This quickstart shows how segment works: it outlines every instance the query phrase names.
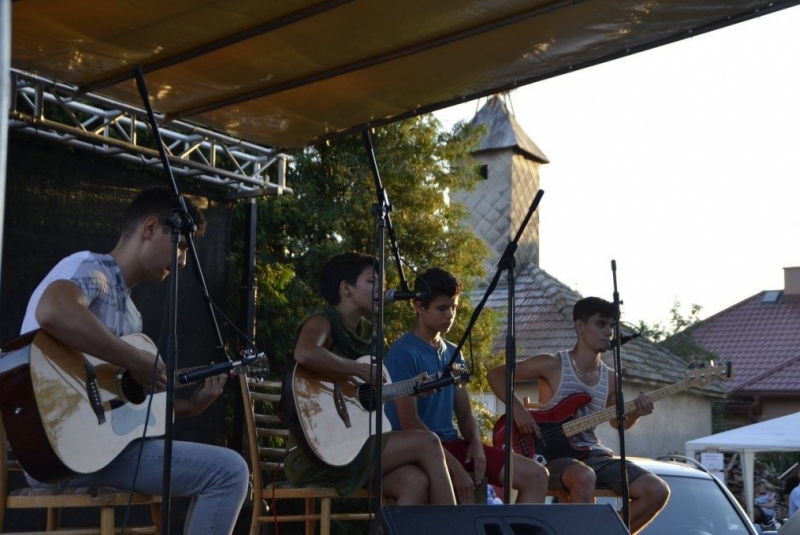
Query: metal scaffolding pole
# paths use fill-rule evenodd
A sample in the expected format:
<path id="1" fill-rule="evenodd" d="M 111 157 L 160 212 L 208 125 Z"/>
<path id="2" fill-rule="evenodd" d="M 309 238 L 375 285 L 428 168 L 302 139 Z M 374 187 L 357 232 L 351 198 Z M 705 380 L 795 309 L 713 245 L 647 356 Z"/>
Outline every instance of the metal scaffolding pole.
<path id="1" fill-rule="evenodd" d="M 0 0 L 0 109 L 3 113 L 0 113 L 0 252 L 2 251 L 5 208 L 6 176 L 7 145 L 8 131 L 8 117 L 10 86 L 9 77 L 10 67 L 11 29 L 11 17 L 10 0 Z M 0 281 L 2 278 L 2 257 L 0 253 Z"/>

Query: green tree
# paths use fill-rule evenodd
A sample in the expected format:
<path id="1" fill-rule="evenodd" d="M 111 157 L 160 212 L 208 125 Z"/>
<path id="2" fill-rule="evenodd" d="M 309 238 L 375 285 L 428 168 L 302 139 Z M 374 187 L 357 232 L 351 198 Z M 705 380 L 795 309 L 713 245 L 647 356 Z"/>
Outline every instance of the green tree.
<path id="1" fill-rule="evenodd" d="M 290 359 L 297 323 L 308 309 L 322 302 L 317 290 L 318 267 L 332 255 L 351 250 L 376 255 L 377 227 L 373 208 L 378 201 L 374 177 L 362 136 L 357 134 L 295 153 L 289 180 L 294 194 L 258 200 L 257 261 L 257 341 L 273 358 L 273 371 L 282 373 Z M 458 342 L 472 310 L 468 293 L 484 275 L 482 265 L 489 252 L 483 241 L 476 237 L 467 221 L 468 213 L 462 204 L 449 201 L 448 193 L 455 189 L 472 189 L 479 177 L 478 168 L 470 159 L 469 153 L 476 145 L 481 132 L 463 123 L 446 132 L 433 116 L 422 116 L 376 129 L 372 134 L 375 155 L 386 194 L 392 206 L 389 216 L 398 239 L 398 247 L 405 262 L 404 269 L 409 285 L 413 285 L 414 271 L 436 266 L 450 270 L 465 283 L 466 291 L 459 307 L 460 319 L 447 338 Z M 497 323 L 491 311 L 484 311 L 470 336 L 479 366 L 474 379 L 479 383 L 470 390 L 480 390 Z M 387 345 L 414 324 L 413 310 L 408 303 L 401 302 L 385 307 L 384 333 Z M 239 297 L 234 288 L 239 283 L 243 243 L 240 237 L 245 210 L 241 208 L 235 211 L 231 264 L 231 308 L 235 309 Z M 399 275 L 389 248 L 389 236 L 386 232 L 386 287 L 399 287 Z"/>
<path id="2" fill-rule="evenodd" d="M 681 303 L 676 299 L 670 312 L 670 318 L 666 325 L 660 322 L 651 325 L 641 320 L 637 327 L 644 336 L 681 358 L 688 363 L 705 363 L 719 360 L 717 354 L 704 348 L 693 339 L 692 334 L 700 323 L 699 313 L 703 307 L 692 303 L 688 317 L 681 312 Z M 712 402 L 712 432 L 718 432 L 724 430 L 725 400 Z"/>
<path id="3" fill-rule="evenodd" d="M 681 309 L 681 303 L 676 299 L 670 311 L 670 317 L 666 325 L 662 321 L 651 325 L 641 320 L 637 326 L 643 336 L 658 344 L 688 362 L 706 361 L 716 359 L 716 354 L 702 347 L 692 337 L 692 332 L 696 329 L 700 322 L 699 314 L 702 309 L 700 305 L 692 304 L 688 315 L 684 315 Z"/>

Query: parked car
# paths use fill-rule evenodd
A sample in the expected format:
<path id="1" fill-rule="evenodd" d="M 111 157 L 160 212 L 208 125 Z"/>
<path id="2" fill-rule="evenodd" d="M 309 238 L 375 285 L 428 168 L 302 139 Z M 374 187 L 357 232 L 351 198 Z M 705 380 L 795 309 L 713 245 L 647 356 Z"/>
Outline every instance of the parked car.
<path id="1" fill-rule="evenodd" d="M 671 491 L 670 499 L 665 507 L 655 519 L 640 533 L 644 535 L 756 535 L 762 533 L 753 523 L 746 512 L 726 487 L 701 465 L 692 459 L 681 456 L 667 456 L 656 460 L 636 457 L 628 459 L 654 473 L 666 481 Z M 764 535 L 777 532 L 763 532 Z M 599 503 L 604 498 L 598 498 Z"/>

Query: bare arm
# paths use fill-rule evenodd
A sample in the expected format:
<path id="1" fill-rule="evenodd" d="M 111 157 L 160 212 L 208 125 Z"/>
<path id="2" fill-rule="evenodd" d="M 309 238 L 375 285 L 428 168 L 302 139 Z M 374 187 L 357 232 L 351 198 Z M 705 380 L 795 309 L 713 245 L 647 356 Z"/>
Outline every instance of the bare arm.
<path id="1" fill-rule="evenodd" d="M 654 405 L 651 399 L 641 390 L 635 400 L 636 405 L 636 409 L 625 414 L 624 423 L 624 429 L 629 429 L 638 421 L 640 417 L 651 414 L 654 410 Z M 616 402 L 616 374 L 613 372 L 609 372 L 609 393 L 605 407 L 615 406 Z M 611 426 L 618 430 L 618 423 L 616 417 L 610 421 Z"/>
<path id="2" fill-rule="evenodd" d="M 162 389 L 166 387 L 166 373 L 164 363 L 158 359 L 155 384 L 153 384 L 153 369 L 156 356 L 138 349 L 124 341 L 106 328 L 103 324 L 88 308 L 89 304 L 86 296 L 78 285 L 68 280 L 58 280 L 50 284 L 44 292 L 35 311 L 36 319 L 42 328 L 54 337 L 73 349 L 93 356 L 129 370 L 134 379 L 147 388 Z"/>
<path id="3" fill-rule="evenodd" d="M 297 340 L 294 350 L 294 357 L 297 363 L 315 372 L 355 376 L 364 381 L 374 384 L 372 376 L 374 366 L 364 362 L 359 362 L 338 356 L 328 349 L 332 345 L 331 325 L 327 318 L 321 315 L 315 315 L 308 319 L 303 326 Z"/>
<path id="4" fill-rule="evenodd" d="M 560 362 L 552 355 L 543 354 L 534 356 L 517 363 L 515 375 L 515 383 L 522 382 L 531 382 L 543 378 L 553 383 L 555 370 L 560 370 Z M 512 405 L 514 424 L 521 433 L 540 435 L 539 429 L 532 416 L 515 392 Z M 494 393 L 502 402 L 506 403 L 506 388 L 507 368 L 503 365 L 494 368 L 488 372 L 487 377 L 490 387 Z"/>
<path id="5" fill-rule="evenodd" d="M 463 438 L 470 443 L 476 442 L 481 443 L 480 432 L 476 421 L 473 414 L 469 400 L 469 396 L 466 386 L 459 388 L 455 388 L 454 397 L 454 411 L 459 430 Z"/>
<path id="6" fill-rule="evenodd" d="M 473 479 L 476 484 L 480 483 L 485 474 L 486 466 L 486 460 L 479 429 L 471 408 L 467 387 L 455 388 L 454 399 L 454 410 L 459 430 L 462 436 L 469 444 L 465 460 L 466 464 L 472 462 L 473 466 Z"/>

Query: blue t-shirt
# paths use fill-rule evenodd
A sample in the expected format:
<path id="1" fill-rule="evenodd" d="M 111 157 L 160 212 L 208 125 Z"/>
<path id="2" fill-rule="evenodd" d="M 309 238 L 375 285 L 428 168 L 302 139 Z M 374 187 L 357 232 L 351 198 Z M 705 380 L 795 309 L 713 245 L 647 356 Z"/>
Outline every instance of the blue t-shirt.
<path id="1" fill-rule="evenodd" d="M 393 382 L 410 379 L 426 371 L 430 377 L 435 378 L 441 373 L 449 362 L 456 349 L 455 345 L 443 339 L 439 350 L 419 338 L 411 332 L 407 332 L 392 345 L 385 358 L 385 365 Z M 459 438 L 453 421 L 456 386 L 450 385 L 437 392 L 417 397 L 417 409 L 420 420 L 443 440 L 451 440 Z M 394 429 L 400 429 L 398 416 L 393 401 L 385 405 L 385 412 Z M 455 362 L 464 365 L 463 359 L 460 354 Z"/>

